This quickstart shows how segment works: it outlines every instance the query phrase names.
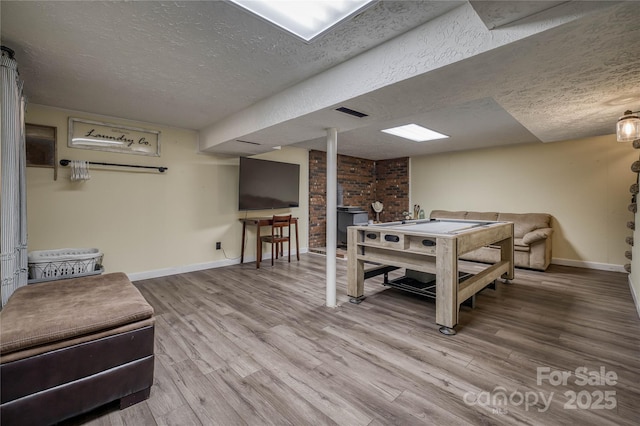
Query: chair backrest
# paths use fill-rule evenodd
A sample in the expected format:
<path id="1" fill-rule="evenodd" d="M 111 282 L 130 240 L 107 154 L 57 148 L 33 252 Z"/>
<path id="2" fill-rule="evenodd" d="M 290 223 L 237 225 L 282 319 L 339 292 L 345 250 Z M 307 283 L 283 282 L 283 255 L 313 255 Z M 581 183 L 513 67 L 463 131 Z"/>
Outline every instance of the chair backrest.
<path id="1" fill-rule="evenodd" d="M 282 228 L 289 228 L 290 231 L 291 219 L 291 215 L 273 215 L 272 222 L 272 234 L 282 235 Z"/>

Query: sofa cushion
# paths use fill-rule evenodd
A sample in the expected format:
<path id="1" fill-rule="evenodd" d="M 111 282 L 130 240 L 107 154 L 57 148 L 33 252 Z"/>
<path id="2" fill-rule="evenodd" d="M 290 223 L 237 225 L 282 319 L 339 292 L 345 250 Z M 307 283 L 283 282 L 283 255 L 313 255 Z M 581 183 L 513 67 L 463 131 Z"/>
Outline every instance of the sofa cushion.
<path id="1" fill-rule="evenodd" d="M 552 233 L 552 228 L 543 228 L 541 229 L 537 229 L 530 232 L 524 235 L 522 239 L 523 244 L 529 245 L 535 242 L 548 238 Z"/>
<path id="2" fill-rule="evenodd" d="M 523 243 L 523 239 L 518 238 L 514 238 L 514 250 L 516 251 L 527 252 L 530 250 L 530 246 Z M 502 248 L 498 245 L 493 244 L 486 247 L 497 250 L 499 250 Z"/>
<path id="3" fill-rule="evenodd" d="M 522 214 L 514 213 L 499 213 L 497 221 L 514 222 L 514 238 L 523 238 L 528 233 L 537 229 L 546 228 L 550 228 L 550 215 L 542 213 L 526 213 Z"/>
<path id="4" fill-rule="evenodd" d="M 430 219 L 436 219 L 440 218 L 445 219 L 465 219 L 467 212 L 465 211 L 455 211 L 437 210 L 433 210 L 430 215 Z"/>
<path id="5" fill-rule="evenodd" d="M 467 220 L 490 221 L 497 221 L 498 216 L 498 212 L 467 212 L 465 216 L 466 221 Z"/>
<path id="6" fill-rule="evenodd" d="M 137 288 L 132 284 L 124 273 L 109 274 L 34 284 L 21 287 L 14 292 L 0 314 L 2 325 L 0 332 L 0 353 L 4 354 L 33 347 L 115 328 L 152 317 L 154 312 Z"/>
<path id="7" fill-rule="evenodd" d="M 497 221 L 499 213 L 497 212 L 485 212 L 463 211 L 433 210 L 430 215 L 430 219 L 457 219 L 466 220 L 489 221 Z"/>

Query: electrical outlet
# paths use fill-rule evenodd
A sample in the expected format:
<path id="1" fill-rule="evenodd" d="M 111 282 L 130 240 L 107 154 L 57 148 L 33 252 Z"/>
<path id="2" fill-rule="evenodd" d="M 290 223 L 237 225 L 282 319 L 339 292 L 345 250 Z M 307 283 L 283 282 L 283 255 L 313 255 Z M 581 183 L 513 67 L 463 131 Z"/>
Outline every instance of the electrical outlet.
<path id="1" fill-rule="evenodd" d="M 221 248 L 221 242 L 216 242 L 216 250 L 220 250 Z"/>

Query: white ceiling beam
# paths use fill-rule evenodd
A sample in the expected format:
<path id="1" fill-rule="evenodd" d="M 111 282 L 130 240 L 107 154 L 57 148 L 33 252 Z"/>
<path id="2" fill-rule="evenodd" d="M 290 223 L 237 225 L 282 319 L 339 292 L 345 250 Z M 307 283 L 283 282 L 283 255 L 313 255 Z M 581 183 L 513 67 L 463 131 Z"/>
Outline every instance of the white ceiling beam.
<path id="1" fill-rule="evenodd" d="M 277 94 L 262 100 L 243 110 L 200 130 L 200 150 L 214 152 L 217 146 L 326 108 L 337 105 L 356 97 L 474 56 L 577 19 L 603 7 L 600 2 L 570 2 L 536 14 L 534 19 L 522 19 L 516 25 L 489 31 L 471 5 L 467 3 L 421 26 Z M 319 128 L 315 134 L 313 129 L 296 141 L 283 141 L 282 144 L 297 142 L 322 136 L 323 129 Z"/>

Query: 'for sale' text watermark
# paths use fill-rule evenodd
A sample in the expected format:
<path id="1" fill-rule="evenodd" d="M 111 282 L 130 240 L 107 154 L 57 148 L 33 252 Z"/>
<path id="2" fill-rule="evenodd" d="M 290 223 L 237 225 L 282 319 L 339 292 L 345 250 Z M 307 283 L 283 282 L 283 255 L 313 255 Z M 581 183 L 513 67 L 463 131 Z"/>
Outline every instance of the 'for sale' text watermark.
<path id="1" fill-rule="evenodd" d="M 616 390 L 610 388 L 616 386 L 618 382 L 618 374 L 614 371 L 608 370 L 603 366 L 593 371 L 583 365 L 573 370 L 560 370 L 547 367 L 536 367 L 536 385 L 541 386 L 545 385 L 558 386 L 571 386 L 575 388 L 561 393 L 567 399 L 562 408 L 573 410 L 579 409 L 608 410 L 617 408 Z M 508 414 L 508 407 L 522 407 L 527 411 L 535 409 L 539 412 L 547 412 L 553 400 L 560 392 L 524 391 L 509 391 L 501 386 L 496 386 L 492 391 L 468 392 L 463 397 L 465 404 L 489 407 L 497 414 Z M 590 389 L 575 390 L 576 387 L 586 387 Z"/>

